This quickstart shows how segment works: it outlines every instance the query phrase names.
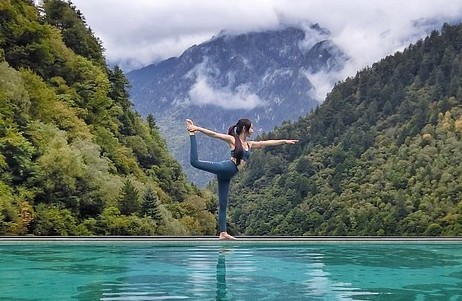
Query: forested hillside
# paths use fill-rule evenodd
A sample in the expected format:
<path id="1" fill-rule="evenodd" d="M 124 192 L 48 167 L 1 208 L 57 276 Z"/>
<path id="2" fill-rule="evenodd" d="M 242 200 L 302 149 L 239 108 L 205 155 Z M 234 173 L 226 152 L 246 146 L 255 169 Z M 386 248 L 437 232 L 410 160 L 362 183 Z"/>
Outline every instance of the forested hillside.
<path id="1" fill-rule="evenodd" d="M 160 135 L 152 114 L 144 121 L 132 108 L 128 93 L 128 82 L 119 67 L 108 69 L 100 41 L 95 37 L 78 10 L 68 2 L 56 0 L 44 0 L 42 7 L 35 7 L 31 0 L 0 0 L 0 235 L 100 235 L 215 234 L 214 201 L 211 194 L 189 185 L 178 162 L 168 153 L 165 141 Z"/>
<path id="2" fill-rule="evenodd" d="M 300 138 L 300 144 L 254 151 L 249 169 L 237 178 L 232 190 L 230 220 L 237 233 L 256 235 L 462 235 L 462 25 L 455 26 L 445 25 L 440 32 L 434 31 L 430 36 L 400 52 L 386 58 L 336 85 L 323 104 L 311 114 L 295 123 L 286 123 L 264 138 Z"/>

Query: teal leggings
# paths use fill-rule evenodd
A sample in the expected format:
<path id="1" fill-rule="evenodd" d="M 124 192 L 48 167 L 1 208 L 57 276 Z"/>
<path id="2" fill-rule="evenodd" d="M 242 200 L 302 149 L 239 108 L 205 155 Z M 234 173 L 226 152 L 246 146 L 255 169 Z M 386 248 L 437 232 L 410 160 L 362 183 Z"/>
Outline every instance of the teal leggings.
<path id="1" fill-rule="evenodd" d="M 191 149 L 190 150 L 190 162 L 192 166 L 201 170 L 209 172 L 214 174 L 217 176 L 219 205 L 218 212 L 219 232 L 226 232 L 226 214 L 229 191 L 230 183 L 231 178 L 238 172 L 238 169 L 234 162 L 230 160 L 221 161 L 217 162 L 203 161 L 198 160 L 197 148 L 197 144 L 195 135 L 191 135 L 190 138 Z"/>

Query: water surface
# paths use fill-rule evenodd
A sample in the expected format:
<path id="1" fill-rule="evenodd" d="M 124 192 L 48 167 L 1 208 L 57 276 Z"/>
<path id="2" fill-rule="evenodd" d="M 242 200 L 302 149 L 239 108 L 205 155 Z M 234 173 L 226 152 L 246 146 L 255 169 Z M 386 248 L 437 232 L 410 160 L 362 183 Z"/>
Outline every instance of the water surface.
<path id="1" fill-rule="evenodd" d="M 248 244 L 232 243 L 197 243 L 160 245 L 153 242 L 142 243 L 94 242 L 33 242 L 13 243 L 0 241 L 0 300 L 30 301 L 35 300 L 288 300 L 462 300 L 462 243 L 344 243 L 340 242 Z"/>

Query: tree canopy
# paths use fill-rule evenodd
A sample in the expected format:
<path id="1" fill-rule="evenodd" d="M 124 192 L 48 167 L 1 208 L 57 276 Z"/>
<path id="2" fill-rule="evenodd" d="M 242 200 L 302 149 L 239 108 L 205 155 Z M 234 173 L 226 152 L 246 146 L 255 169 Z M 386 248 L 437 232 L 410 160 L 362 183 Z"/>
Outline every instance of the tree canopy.
<path id="1" fill-rule="evenodd" d="M 462 235 L 462 26 L 445 24 L 440 32 L 436 31 L 426 38 L 358 72 L 355 76 L 338 83 L 325 100 L 315 111 L 296 122 L 283 124 L 274 131 L 258 138 L 289 138 L 300 139 L 300 143 L 279 148 L 268 148 L 253 152 L 249 168 L 240 175 L 232 189 L 230 221 L 240 234 L 258 235 Z"/>
<path id="2" fill-rule="evenodd" d="M 199 190 L 188 183 L 179 164 L 168 151 L 165 142 L 155 125 L 153 117 L 145 121 L 133 110 L 128 93 L 128 81 L 119 67 L 109 68 L 106 64 L 101 43 L 86 24 L 83 16 L 70 1 L 44 0 L 39 8 L 31 0 L 2 0 L 0 4 L 0 235 L 102 235 L 215 234 L 216 223 L 212 212 L 208 209 L 213 198 L 210 193 Z"/>

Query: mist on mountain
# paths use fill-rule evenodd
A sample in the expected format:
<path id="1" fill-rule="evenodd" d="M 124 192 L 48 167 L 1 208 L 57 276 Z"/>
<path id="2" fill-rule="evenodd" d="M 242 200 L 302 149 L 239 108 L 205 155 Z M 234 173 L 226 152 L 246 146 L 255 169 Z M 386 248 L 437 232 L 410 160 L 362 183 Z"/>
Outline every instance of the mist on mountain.
<path id="1" fill-rule="evenodd" d="M 189 149 L 187 137 L 184 127 L 184 118 L 192 118 L 196 124 L 223 133 L 242 116 L 253 120 L 256 135 L 271 131 L 274 127 L 286 122 L 296 121 L 318 106 L 339 79 L 342 69 L 349 58 L 330 39 L 330 32 L 316 24 L 303 28 L 283 25 L 280 29 L 234 35 L 223 31 L 201 44 L 190 47 L 183 54 L 126 74 L 131 86 L 130 94 L 136 110 L 143 116 L 153 114 L 158 125 L 176 159 L 180 162 L 189 180 L 199 186 L 203 186 L 212 179 L 210 174 L 193 169 L 189 164 Z M 203 137 L 198 137 L 200 158 L 206 160 L 222 160 L 230 156 L 226 145 L 219 141 Z"/>

